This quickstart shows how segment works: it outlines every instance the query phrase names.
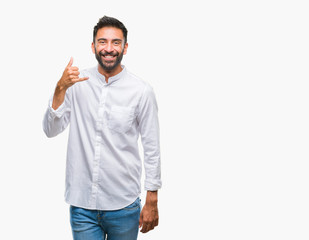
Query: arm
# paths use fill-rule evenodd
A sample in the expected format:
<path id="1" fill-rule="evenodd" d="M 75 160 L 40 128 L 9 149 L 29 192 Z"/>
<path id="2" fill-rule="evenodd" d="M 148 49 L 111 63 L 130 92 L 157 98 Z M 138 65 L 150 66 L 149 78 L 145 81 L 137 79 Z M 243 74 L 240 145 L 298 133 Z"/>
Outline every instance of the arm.
<path id="1" fill-rule="evenodd" d="M 141 139 L 144 151 L 145 180 L 145 190 L 147 190 L 147 195 L 145 204 L 141 212 L 139 226 L 142 227 L 141 232 L 145 233 L 151 230 L 158 225 L 158 209 L 157 205 L 158 197 L 158 190 L 161 186 L 160 151 L 159 131 L 158 110 L 156 101 L 154 93 L 150 86 L 146 86 L 145 90 L 140 102 L 138 118 L 139 128 L 141 136 Z"/>
<path id="2" fill-rule="evenodd" d="M 68 88 L 77 82 L 87 80 L 89 77 L 79 78 L 79 72 L 77 67 L 72 67 L 73 59 L 71 58 L 69 63 L 65 69 L 61 78 L 58 82 L 52 99 L 50 100 L 49 105 L 44 117 L 43 124 L 43 129 L 45 133 L 48 137 L 54 137 L 60 133 L 66 128 L 69 123 L 70 113 L 70 106 L 71 106 Z"/>

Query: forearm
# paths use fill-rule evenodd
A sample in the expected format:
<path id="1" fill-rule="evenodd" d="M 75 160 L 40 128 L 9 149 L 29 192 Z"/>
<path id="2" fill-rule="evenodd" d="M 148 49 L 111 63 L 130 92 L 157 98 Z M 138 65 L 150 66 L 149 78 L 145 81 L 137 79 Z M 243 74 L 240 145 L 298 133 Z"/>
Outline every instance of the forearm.
<path id="1" fill-rule="evenodd" d="M 73 62 L 73 58 L 71 58 L 69 63 L 65 69 L 60 80 L 57 83 L 52 100 L 50 100 L 48 108 L 44 117 L 43 124 L 43 129 L 48 137 L 53 137 L 60 133 L 68 126 L 70 119 L 70 109 L 71 105 L 69 96 L 71 92 L 69 88 L 76 83 L 87 80 L 90 77 L 85 77 L 79 78 L 80 73 L 78 67 L 72 66 Z"/>
<path id="2" fill-rule="evenodd" d="M 50 98 L 49 104 L 44 117 L 43 124 L 43 129 L 47 137 L 53 137 L 57 135 L 63 131 L 67 126 L 69 122 L 70 110 L 70 106 L 69 99 L 68 101 L 65 97 L 66 93 L 62 96 L 63 93 L 60 91 L 59 93 L 56 88 L 54 95 L 51 99 Z"/>
<path id="3" fill-rule="evenodd" d="M 52 107 L 54 110 L 58 109 L 59 105 L 60 107 L 62 103 L 63 103 L 65 99 L 66 90 L 63 86 L 62 88 L 59 84 L 57 84 L 54 94 L 53 98 Z"/>
<path id="4" fill-rule="evenodd" d="M 161 181 L 161 171 L 160 148 L 160 140 L 159 127 L 158 110 L 156 100 L 152 88 L 148 86 L 145 90 L 144 94 L 140 102 L 140 107 L 138 117 L 138 121 L 140 130 L 141 140 L 143 146 L 144 154 L 145 182 L 144 187 L 146 191 L 154 191 L 160 189 L 162 184 Z"/>

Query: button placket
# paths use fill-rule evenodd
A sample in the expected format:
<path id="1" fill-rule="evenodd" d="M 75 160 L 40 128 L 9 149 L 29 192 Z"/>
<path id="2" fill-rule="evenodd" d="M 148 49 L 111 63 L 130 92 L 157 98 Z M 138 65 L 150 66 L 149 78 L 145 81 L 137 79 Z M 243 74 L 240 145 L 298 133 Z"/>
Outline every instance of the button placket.
<path id="1" fill-rule="evenodd" d="M 95 207 L 98 190 L 99 170 L 99 165 L 101 157 L 101 153 L 100 151 L 102 143 L 102 136 L 101 136 L 103 128 L 102 129 L 103 123 L 103 119 L 105 108 L 105 101 L 107 93 L 107 89 L 105 84 L 102 89 L 99 106 L 98 113 L 98 118 L 96 122 L 96 127 L 95 148 L 94 160 L 93 169 L 93 173 L 92 190 L 91 206 Z"/>

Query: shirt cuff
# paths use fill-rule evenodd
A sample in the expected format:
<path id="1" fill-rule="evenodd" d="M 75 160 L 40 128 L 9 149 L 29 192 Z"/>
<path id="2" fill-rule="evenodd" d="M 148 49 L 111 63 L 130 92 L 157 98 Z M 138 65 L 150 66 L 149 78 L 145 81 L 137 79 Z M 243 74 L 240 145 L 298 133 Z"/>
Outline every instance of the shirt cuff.
<path id="1" fill-rule="evenodd" d="M 52 98 L 49 102 L 49 115 L 50 119 L 58 118 L 62 117 L 65 111 L 65 102 L 63 102 L 55 111 L 52 107 L 52 104 L 53 100 Z"/>
<path id="2" fill-rule="evenodd" d="M 147 191 L 155 191 L 161 188 L 162 186 L 162 181 L 160 180 L 155 179 L 149 180 L 150 179 L 146 180 L 145 179 L 144 188 Z"/>

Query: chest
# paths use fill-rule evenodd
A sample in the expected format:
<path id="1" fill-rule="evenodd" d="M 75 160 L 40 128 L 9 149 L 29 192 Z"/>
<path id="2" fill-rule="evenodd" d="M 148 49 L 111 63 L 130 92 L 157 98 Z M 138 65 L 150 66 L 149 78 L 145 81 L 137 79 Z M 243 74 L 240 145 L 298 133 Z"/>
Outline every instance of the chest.
<path id="1" fill-rule="evenodd" d="M 72 114 L 73 114 L 83 121 L 89 123 L 94 123 L 95 125 L 102 124 L 117 132 L 127 132 L 131 127 L 138 113 L 138 105 L 142 93 L 137 89 L 133 87 L 113 84 L 109 85 L 80 84 L 79 88 L 75 88 L 72 96 L 73 110 Z"/>

